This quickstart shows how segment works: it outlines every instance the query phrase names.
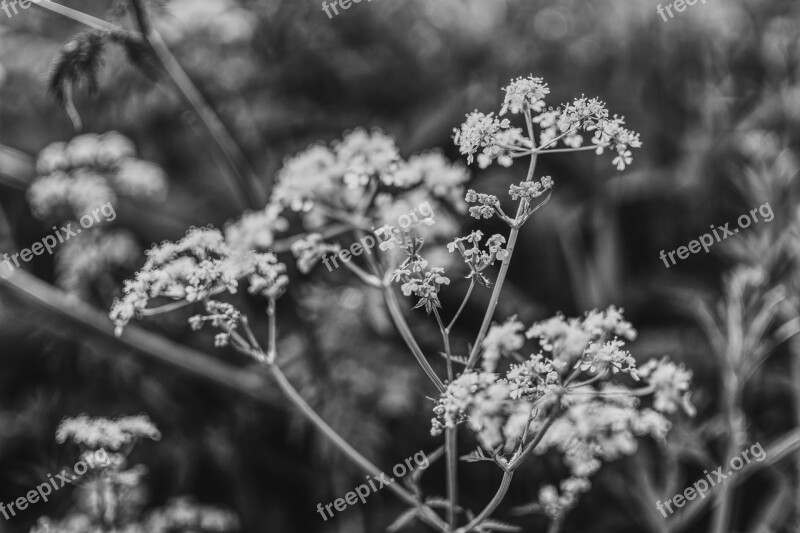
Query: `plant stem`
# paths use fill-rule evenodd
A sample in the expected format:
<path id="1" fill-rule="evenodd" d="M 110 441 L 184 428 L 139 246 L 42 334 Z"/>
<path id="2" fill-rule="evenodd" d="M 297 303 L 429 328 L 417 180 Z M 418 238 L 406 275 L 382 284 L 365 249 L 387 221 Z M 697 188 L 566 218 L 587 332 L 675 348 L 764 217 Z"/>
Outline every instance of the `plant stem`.
<path id="1" fill-rule="evenodd" d="M 300 410 L 304 417 L 350 460 L 364 470 L 377 477 L 383 474 L 377 467 L 358 452 L 319 416 L 307 403 L 289 381 L 277 365 L 271 364 L 269 368 L 270 372 L 287 399 Z M 396 483 L 388 484 L 388 488 L 408 504 L 418 508 L 421 519 L 439 531 L 446 532 L 448 528 L 438 515 L 428 507 L 420 504 L 414 495 Z"/>
<path id="2" fill-rule="evenodd" d="M 452 532 L 457 526 L 457 517 L 456 513 L 458 496 L 457 477 L 457 427 L 446 428 L 445 435 L 445 440 L 447 479 L 447 491 L 449 503 L 447 511 L 448 522 Z M 438 323 L 443 340 L 447 363 L 448 381 L 453 382 L 452 355 L 450 344 L 449 334 L 442 321 L 438 309 L 434 308 L 434 314 Z"/>
<path id="3" fill-rule="evenodd" d="M 471 521 L 465 526 L 457 530 L 457 533 L 468 533 L 490 516 L 497 508 L 504 498 L 507 492 L 514 474 L 514 471 L 505 471 L 500 486 L 492 499 L 482 511 Z"/>
<path id="4" fill-rule="evenodd" d="M 411 351 L 424 371 L 435 385 L 440 393 L 444 392 L 446 388 L 429 363 L 422 352 L 411 331 L 402 313 L 401 308 L 392 288 L 384 285 L 383 292 L 385 301 L 395 325 Z"/>
<path id="5" fill-rule="evenodd" d="M 292 384 L 274 361 L 276 325 L 275 314 L 275 298 L 270 298 L 268 307 L 269 327 L 268 354 L 265 354 L 255 339 L 246 320 L 242 321 L 248 337 L 252 339 L 249 343 L 235 330 L 231 332 L 232 339 L 239 341 L 232 345 L 240 351 L 261 362 L 266 366 L 283 394 L 319 432 L 337 448 L 352 462 L 375 477 L 380 477 L 383 473 L 372 463 L 362 455 L 343 438 L 310 406 Z M 435 512 L 427 506 L 423 504 L 410 492 L 395 483 L 389 483 L 388 488 L 408 504 L 417 508 L 421 519 L 433 527 L 445 533 L 449 531 L 447 526 Z"/>
<path id="6" fill-rule="evenodd" d="M 476 284 L 474 276 L 471 280 L 470 286 L 463 301 L 462 302 L 458 310 L 445 330 L 449 334 L 454 326 L 458 318 L 465 308 L 472 293 Z"/>
<path id="7" fill-rule="evenodd" d="M 508 271 L 520 230 L 520 223 L 526 209 L 527 201 L 523 199 L 520 203 L 515 218 L 515 223 L 511 228 L 506 249 L 508 253 L 502 264 L 496 280 L 489 304 L 468 360 L 465 371 L 469 371 L 474 367 L 480 353 L 482 343 L 489 328 L 496 309 L 505 279 Z M 526 179 L 527 182 L 533 179 L 539 153 L 533 152 Z M 530 111 L 525 107 L 525 116 L 531 140 L 535 143 L 534 131 Z"/>
<path id="8" fill-rule="evenodd" d="M 186 101 L 195 111 L 216 143 L 230 168 L 230 173 L 243 204 L 255 209 L 260 208 L 263 200 L 256 189 L 258 179 L 238 144 L 220 118 L 208 103 L 164 42 L 161 36 L 152 26 L 142 0 L 130 0 L 130 6 L 143 37 L 174 84 Z M 246 169 L 246 174 L 242 174 L 241 168 Z"/>

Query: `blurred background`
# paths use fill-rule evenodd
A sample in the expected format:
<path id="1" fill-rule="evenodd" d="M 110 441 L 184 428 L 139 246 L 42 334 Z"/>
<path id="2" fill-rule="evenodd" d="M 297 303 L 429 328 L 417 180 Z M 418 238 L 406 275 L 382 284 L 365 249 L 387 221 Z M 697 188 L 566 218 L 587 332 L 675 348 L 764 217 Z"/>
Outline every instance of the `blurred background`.
<path id="1" fill-rule="evenodd" d="M 706 0 L 664 21 L 654 0 L 373 0 L 329 18 L 316 0 L 171 0 L 149 6 L 163 39 L 242 148 L 239 166 L 254 192 L 244 199 L 220 175 L 219 161 L 199 118 L 170 85 L 121 46 L 107 46 L 93 97 L 76 90 L 73 103 L 85 133 L 120 132 L 134 142 L 138 157 L 161 167 L 170 187 L 167 198 L 120 199 L 113 224 L 137 253 L 109 265 L 82 265 L 42 255 L 24 266 L 34 277 L 21 286 L 0 281 L 0 502 L 11 501 L 75 458 L 75 450 L 54 443 L 54 430 L 63 416 L 148 413 L 164 435 L 160 442 L 138 445 L 133 457 L 148 468 L 146 506 L 157 506 L 180 494 L 235 511 L 245 532 L 383 532 L 404 507 L 387 491 L 323 523 L 315 509 L 352 489 L 363 476 L 313 433 L 250 362 L 189 331 L 184 311 L 144 323 L 145 328 L 190 350 L 182 360 L 157 343 L 145 348 L 113 339 L 105 313 L 152 243 L 180 238 L 189 226 L 222 225 L 248 209 L 261 208 L 285 157 L 356 127 L 380 128 L 396 138 L 403 155 L 440 147 L 453 161 L 461 158 L 450 137 L 467 112 L 496 110 L 509 78 L 534 74 L 550 83 L 553 106 L 583 94 L 600 97 L 642 137 L 643 147 L 623 174 L 592 153 L 549 157 L 537 171 L 554 176 L 557 193 L 522 232 L 497 320 L 516 314 L 527 324 L 562 311 L 569 316 L 612 304 L 622 307 L 640 335 L 630 349 L 639 362 L 667 354 L 693 370 L 696 417 L 677 416 L 668 444 L 641 441 L 638 454 L 605 465 L 562 527 L 563 532 L 711 531 L 711 506 L 665 521 L 654 506 L 728 459 L 726 435 L 744 430 L 747 443 L 761 442 L 770 457 L 751 475 L 736 482 L 732 531 L 800 532 L 800 478 L 796 456 L 800 418 L 800 347 L 792 335 L 797 324 L 798 156 L 800 141 L 800 4 L 787 0 Z M 333 275 L 319 269 L 307 275 L 291 270 L 292 287 L 279 306 L 281 364 L 306 399 L 365 455 L 387 469 L 418 451 L 440 446 L 429 433 L 431 390 L 382 309 L 380 296 L 366 291 L 344 270 Z M 35 5 L 12 17 L 0 12 L 0 254 L 28 246 L 52 232 L 52 224 L 34 216 L 25 193 L 37 174 L 36 155 L 51 143 L 68 141 L 77 134 L 72 120 L 47 89 L 53 58 L 86 27 Z M 540 484 L 564 474 L 560 457 L 545 455 L 522 468 L 498 514 L 530 532 L 546 531 L 547 521 L 538 515 L 512 516 L 512 509 L 534 500 Z M 769 201 L 776 217 L 666 269 L 659 256 Z M 480 509 L 500 479 L 495 467 L 481 463 L 460 468 L 464 504 Z M 42 516 L 61 517 L 74 505 L 67 489 L 0 525 L 0 533 L 25 532 Z M 475 169 L 471 189 L 498 195 L 520 178 L 520 167 Z M 70 7 L 133 29 L 123 2 L 73 1 Z M 481 290 L 468 306 L 455 342 L 465 345 L 479 326 L 489 293 Z M 427 353 L 438 351 L 438 331 L 420 312 L 411 323 Z M 431 491 L 444 494 L 444 468 L 440 461 L 425 476 Z M 742 337 L 754 361 L 743 374 L 732 351 Z M 462 283 L 442 303 L 459 305 Z M 775 308 L 764 302 L 779 292 L 784 300 Z M 503 228 L 481 222 L 483 232 Z"/>

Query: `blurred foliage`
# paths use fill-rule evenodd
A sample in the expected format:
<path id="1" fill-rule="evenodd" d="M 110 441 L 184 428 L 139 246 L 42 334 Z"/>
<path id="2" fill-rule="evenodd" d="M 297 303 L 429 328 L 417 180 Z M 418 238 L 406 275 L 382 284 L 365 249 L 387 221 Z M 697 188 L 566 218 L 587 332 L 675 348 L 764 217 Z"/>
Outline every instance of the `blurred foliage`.
<path id="1" fill-rule="evenodd" d="M 606 99 L 642 137 L 644 145 L 630 171 L 620 175 L 591 156 L 550 158 L 539 171 L 557 177 L 558 193 L 523 234 L 498 318 L 517 313 L 523 321 L 614 304 L 623 307 L 642 335 L 631 351 L 645 359 L 668 353 L 694 370 L 698 418 L 676 428 L 681 451 L 668 454 L 644 444 L 638 457 L 605 466 L 594 487 L 564 524 L 564 531 L 631 532 L 668 530 L 648 499 L 632 506 L 637 473 L 687 470 L 676 485 L 697 477 L 685 450 L 711 455 L 704 464 L 721 464 L 729 456 L 713 437 L 720 412 L 722 363 L 693 316 L 691 301 L 721 299 L 723 274 L 738 265 L 759 264 L 796 219 L 800 102 L 800 4 L 783 0 L 726 0 L 698 4 L 664 23 L 652 3 L 623 0 L 378 0 L 360 3 L 330 20 L 313 0 L 173 0 L 157 10 L 157 25 L 172 50 L 235 135 L 267 190 L 283 158 L 318 140 L 327 141 L 356 126 L 380 127 L 396 137 L 404 154 L 439 146 L 457 160 L 450 136 L 467 111 L 487 108 L 510 77 L 532 73 L 550 81 L 553 101 L 564 101 L 578 90 Z M 266 408 L 173 369 L 140 358 L 0 293 L 0 502 L 14 499 L 74 458 L 53 444 L 52 433 L 62 417 L 85 412 L 102 417 L 147 412 L 164 432 L 164 441 L 139 459 L 151 469 L 148 481 L 153 506 L 181 493 L 237 510 L 246 531 L 379 531 L 397 514 L 399 503 L 386 496 L 323 523 L 313 509 L 350 489 L 360 477 L 278 402 Z M 376 301 L 342 273 L 318 272 L 294 286 L 280 308 L 282 363 L 291 379 L 331 424 L 378 464 L 389 465 L 419 449 L 432 448 L 424 383 Z M 170 197 L 161 204 L 122 203 L 116 223 L 142 245 L 181 236 L 189 225 L 222 224 L 243 210 L 222 179 L 197 118 L 157 76 L 144 75 L 127 61 L 121 48 L 106 50 L 95 97 L 74 94 L 86 132 L 120 131 L 134 141 L 141 156 L 162 166 L 170 178 Z M 16 161 L 16 179 L 30 182 L 24 168 L 45 145 L 74 137 L 71 121 L 48 93 L 44 76 L 61 46 L 84 28 L 35 6 L 8 20 L 0 12 L 0 145 L 20 151 L 0 149 L 0 176 Z M 797 426 L 797 345 L 779 349 L 741 398 L 750 442 L 767 442 Z M 658 256 L 769 200 L 777 220 L 666 269 Z M 0 241 L 4 251 L 27 246 L 51 231 L 31 215 L 22 191 L 0 180 Z M 66 492 L 8 522 L 0 521 L 0 532 L 25 532 L 40 515 L 61 516 L 71 502 Z M 462 468 L 462 498 L 472 508 L 485 503 L 489 468 Z M 194 347 L 209 344 L 190 336 L 183 316 L 160 319 L 151 328 Z M 508 186 L 511 170 L 493 168 L 476 173 L 474 188 L 494 194 Z M 130 27 L 125 12 L 98 1 L 80 0 L 70 6 Z M 480 293 L 469 307 L 456 342 L 463 345 L 477 328 L 488 294 Z M 791 262 L 776 258 L 762 292 L 781 282 L 797 297 Z M 527 467 L 532 479 L 558 478 L 559 460 L 550 456 Z M 514 484 L 501 513 L 535 497 L 536 484 Z M 789 509 L 781 524 L 798 523 L 797 467 L 790 465 Z M 435 350 L 438 332 L 422 320 L 414 325 L 427 353 Z M 29 266 L 43 280 L 54 281 L 53 261 L 43 256 Z M 741 522 L 765 523 L 755 503 L 739 512 Z M 764 476 L 733 501 L 744 503 L 772 479 Z M 779 145 L 770 155 L 753 132 L 762 132 Z M 704 514 L 684 531 L 708 531 L 710 518 Z M 535 517 L 521 520 L 526 531 L 540 531 L 545 521 Z M 434 484 L 445 477 L 438 463 L 427 477 Z M 228 353 L 218 355 L 242 367 L 247 361 Z M 92 302 L 104 308 L 112 293 Z M 764 160 L 753 162 L 748 146 Z"/>

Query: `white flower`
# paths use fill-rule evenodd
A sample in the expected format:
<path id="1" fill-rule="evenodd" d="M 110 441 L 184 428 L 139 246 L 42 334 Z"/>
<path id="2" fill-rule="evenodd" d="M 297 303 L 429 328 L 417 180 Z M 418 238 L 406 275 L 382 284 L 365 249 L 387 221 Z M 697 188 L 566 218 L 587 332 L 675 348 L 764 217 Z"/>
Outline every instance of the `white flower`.
<path id="1" fill-rule="evenodd" d="M 482 366 L 485 372 L 492 372 L 496 369 L 497 363 L 501 355 L 517 351 L 523 347 L 525 339 L 523 335 L 524 325 L 514 317 L 501 325 L 492 325 L 485 337 L 482 345 L 483 349 L 482 358 Z"/>
<path id="2" fill-rule="evenodd" d="M 84 414 L 74 418 L 65 418 L 60 424 L 56 433 L 56 442 L 63 443 L 69 440 L 93 449 L 103 449 L 118 450 L 123 446 L 131 443 L 138 439 L 144 438 L 159 440 L 161 435 L 159 431 L 146 415 L 122 417 L 116 419 L 98 418 L 91 418 Z"/>
<path id="3" fill-rule="evenodd" d="M 657 411 L 667 413 L 674 413 L 680 405 L 690 416 L 694 414 L 695 410 L 689 399 L 689 389 L 693 372 L 665 358 L 660 360 L 651 360 L 639 369 L 639 375 L 650 383 L 654 390 L 654 407 Z"/>
<path id="4" fill-rule="evenodd" d="M 504 115 L 508 112 L 515 114 L 521 113 L 527 104 L 529 110 L 536 112 L 541 112 L 545 107 L 544 97 L 550 93 L 549 87 L 543 82 L 542 78 L 535 78 L 531 75 L 526 78 L 519 77 L 515 80 L 512 80 L 511 84 L 504 89 L 506 93 L 502 108 L 500 112 L 500 116 Z"/>
<path id="5" fill-rule="evenodd" d="M 111 175 L 111 181 L 120 193 L 133 197 L 156 200 L 164 200 L 167 195 L 167 178 L 165 172 L 157 164 L 137 159 L 127 158 L 119 162 L 117 172 Z"/>
<path id="6" fill-rule="evenodd" d="M 289 226 L 287 220 L 281 216 L 282 208 L 279 204 L 269 204 L 264 209 L 254 212 L 246 212 L 237 220 L 228 223 L 225 228 L 225 241 L 231 249 L 240 251 L 268 249 L 274 242 L 276 233 L 286 231 Z"/>

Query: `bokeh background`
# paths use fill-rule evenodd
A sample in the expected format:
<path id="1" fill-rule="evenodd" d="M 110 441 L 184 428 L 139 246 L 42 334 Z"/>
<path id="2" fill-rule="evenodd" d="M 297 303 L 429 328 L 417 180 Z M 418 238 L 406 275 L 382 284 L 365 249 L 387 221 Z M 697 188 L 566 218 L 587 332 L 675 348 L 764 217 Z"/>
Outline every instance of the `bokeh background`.
<path id="1" fill-rule="evenodd" d="M 710 531 L 708 511 L 686 520 L 661 518 L 652 495 L 668 497 L 701 476 L 700 470 L 725 462 L 725 353 L 710 342 L 697 310 L 736 306 L 736 282 L 725 282 L 741 266 L 759 266 L 765 274 L 741 299 L 745 308 L 776 286 L 786 289 L 788 303 L 758 342 L 766 346 L 794 316 L 798 156 L 800 137 L 800 4 L 789 0 L 707 0 L 664 22 L 653 0 L 375 0 L 358 4 L 329 20 L 316 0 L 174 0 L 151 6 L 159 29 L 173 52 L 231 131 L 258 179 L 253 197 L 240 199 L 223 179 L 199 120 L 169 85 L 130 62 L 120 48 L 108 47 L 94 98 L 76 91 L 75 104 L 87 132 L 119 131 L 134 141 L 140 156 L 161 166 L 169 177 L 170 196 L 161 202 L 122 201 L 114 225 L 127 230 L 142 249 L 162 240 L 180 238 L 189 226 L 220 225 L 247 209 L 262 206 L 283 159 L 316 141 L 328 141 L 355 127 L 378 127 L 395 137 L 404 155 L 436 147 L 458 160 L 451 133 L 469 110 L 493 111 L 511 77 L 533 73 L 551 84 L 553 105 L 584 94 L 602 98 L 643 137 L 633 166 L 621 174 L 592 154 L 553 156 L 539 166 L 556 181 L 556 195 L 524 230 L 497 318 L 518 314 L 526 324 L 561 311 L 569 315 L 612 304 L 622 307 L 641 335 L 630 349 L 639 361 L 668 354 L 694 371 L 696 418 L 679 417 L 666 447 L 643 441 L 637 455 L 605 465 L 563 527 L 564 532 Z M 85 412 L 97 416 L 148 413 L 162 431 L 163 441 L 138 446 L 134 458 L 147 466 L 148 505 L 155 506 L 180 493 L 236 511 L 246 532 L 381 532 L 403 509 L 390 493 L 382 494 L 324 523 L 314 509 L 355 487 L 362 475 L 320 440 L 243 357 L 210 347 L 209 337 L 190 333 L 181 314 L 145 324 L 146 329 L 207 354 L 208 362 L 185 365 L 117 341 L 93 326 L 139 263 L 91 275 L 91 289 L 75 296 L 102 312 L 93 314 L 75 301 L 43 302 L 0 282 L 0 501 L 9 502 L 40 482 L 47 473 L 74 462 L 75 450 L 55 444 L 53 434 L 60 419 Z M 319 269 L 308 276 L 292 270 L 292 288 L 279 307 L 282 366 L 307 399 L 365 455 L 387 468 L 418 451 L 440 445 L 429 433 L 430 389 L 382 310 L 379 295 L 367 292 L 344 271 L 333 275 Z M 86 28 L 35 6 L 10 19 L 0 12 L 0 241 L 3 251 L 16 250 L 44 237 L 51 227 L 33 217 L 24 192 L 35 177 L 35 155 L 49 144 L 75 136 L 72 122 L 48 92 L 47 72 L 60 47 Z M 736 531 L 799 531 L 800 480 L 794 459 L 800 403 L 800 350 L 790 341 L 777 344 L 769 360 L 740 389 L 749 443 L 782 443 L 784 455 L 741 482 L 734 498 Z M 659 256 L 769 201 L 776 217 L 667 270 Z M 547 455 L 523 468 L 498 514 L 531 531 L 545 531 L 547 521 L 538 516 L 511 517 L 510 509 L 534 500 L 540 484 L 564 473 L 559 457 Z M 481 507 L 500 478 L 490 464 L 461 467 L 462 497 L 471 508 Z M 0 533 L 26 532 L 40 515 L 63 516 L 73 503 L 67 489 L 10 521 L 0 520 Z M 521 169 L 475 169 L 472 189 L 500 195 Z M 455 339 L 464 346 L 478 326 L 489 294 L 483 291 L 473 299 Z M 74 1 L 71 7 L 130 27 L 123 7 L 98 1 Z M 412 324 L 427 353 L 437 350 L 438 330 L 420 313 Z M 48 285 L 59 281 L 53 258 L 39 257 L 25 268 Z M 432 491 L 443 493 L 443 464 L 437 463 L 425 477 Z M 460 293 L 452 291 L 443 304 L 458 305 Z M 740 325 L 746 329 L 753 316 L 745 312 Z M 721 334 L 735 335 L 730 321 Z"/>

